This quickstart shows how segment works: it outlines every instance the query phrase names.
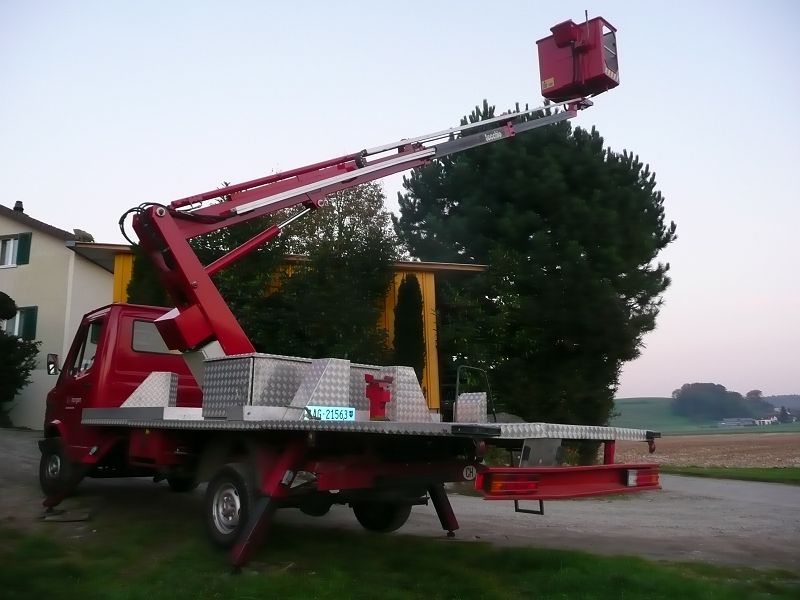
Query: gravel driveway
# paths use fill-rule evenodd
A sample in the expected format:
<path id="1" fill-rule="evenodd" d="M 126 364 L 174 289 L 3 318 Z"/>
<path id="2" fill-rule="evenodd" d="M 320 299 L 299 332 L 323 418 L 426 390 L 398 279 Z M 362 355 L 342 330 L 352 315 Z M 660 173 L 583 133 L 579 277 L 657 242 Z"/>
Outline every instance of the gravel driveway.
<path id="1" fill-rule="evenodd" d="M 545 502 L 545 516 L 515 514 L 511 503 L 484 501 L 475 497 L 450 495 L 461 526 L 455 540 L 478 540 L 504 545 L 578 549 L 607 554 L 632 554 L 657 559 L 707 562 L 793 569 L 800 569 L 800 486 L 663 476 L 663 491 L 587 500 Z M 2 429 L 0 433 L 0 481 L 4 482 L 0 502 L 0 521 L 9 525 L 59 528 L 68 525 L 56 523 L 35 524 L 41 512 L 37 479 L 38 458 L 37 433 Z M 177 518 L 195 518 L 200 523 L 201 492 L 187 495 L 170 494 L 165 484 L 155 485 L 147 479 L 88 480 L 80 485 L 80 500 L 113 515 L 117 511 L 146 518 L 148 514 L 170 512 Z M 334 507 L 327 517 L 314 519 L 293 510 L 279 511 L 279 521 L 318 527 L 359 529 L 349 509 Z M 432 507 L 416 507 L 402 533 L 431 537 L 444 536 Z"/>

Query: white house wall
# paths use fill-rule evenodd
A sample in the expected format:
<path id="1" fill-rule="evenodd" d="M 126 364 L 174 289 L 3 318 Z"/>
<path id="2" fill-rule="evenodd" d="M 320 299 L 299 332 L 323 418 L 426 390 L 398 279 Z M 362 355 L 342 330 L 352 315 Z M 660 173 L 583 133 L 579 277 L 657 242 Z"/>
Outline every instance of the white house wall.
<path id="1" fill-rule="evenodd" d="M 111 303 L 113 294 L 113 274 L 101 268 L 87 260 L 73 253 L 75 259 L 74 266 L 73 282 L 70 301 L 67 308 L 66 319 L 66 346 L 61 357 L 65 356 L 83 316 L 94 309 Z"/>
<path id="2" fill-rule="evenodd" d="M 42 430 L 46 395 L 55 383 L 55 377 L 46 374 L 46 353 L 57 353 L 63 359 L 82 315 L 97 307 L 111 302 L 113 287 L 113 275 L 76 254 L 64 245 L 66 241 L 33 229 L 29 264 L 0 269 L 0 290 L 9 295 L 20 307 L 37 306 L 36 340 L 42 341 L 36 367 L 31 375 L 32 383 L 20 392 L 14 401 L 10 413 L 11 421 L 17 426 Z M 11 235 L 31 231 L 29 227 L 0 215 L 0 236 Z"/>

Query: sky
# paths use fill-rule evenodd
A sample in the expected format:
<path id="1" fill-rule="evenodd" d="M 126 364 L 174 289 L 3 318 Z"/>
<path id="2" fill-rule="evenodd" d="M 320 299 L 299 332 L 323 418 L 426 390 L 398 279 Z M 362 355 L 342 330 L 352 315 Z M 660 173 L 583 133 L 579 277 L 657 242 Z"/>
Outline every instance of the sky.
<path id="1" fill-rule="evenodd" d="M 621 84 L 572 121 L 583 127 L 596 126 L 610 148 L 633 151 L 655 171 L 669 220 L 677 222 L 679 239 L 658 258 L 671 264 L 672 286 L 667 290 L 656 330 L 646 335 L 641 357 L 623 367 L 618 396 L 666 396 L 686 382 L 711 381 L 743 393 L 756 388 L 767 394 L 800 393 L 800 185 L 800 117 L 792 102 L 800 96 L 800 3 L 792 1 L 546 2 L 405 1 L 401 2 L 136 1 L 75 1 L 0 0 L 0 204 L 23 201 L 27 214 L 61 228 L 87 230 L 100 242 L 123 242 L 116 223 L 124 210 L 145 201 L 164 202 L 214 188 L 222 181 L 240 181 L 453 125 L 485 98 L 502 109 L 541 102 L 535 43 L 560 21 L 600 15 L 617 27 Z M 400 176 L 384 181 L 390 209 L 396 210 Z"/>

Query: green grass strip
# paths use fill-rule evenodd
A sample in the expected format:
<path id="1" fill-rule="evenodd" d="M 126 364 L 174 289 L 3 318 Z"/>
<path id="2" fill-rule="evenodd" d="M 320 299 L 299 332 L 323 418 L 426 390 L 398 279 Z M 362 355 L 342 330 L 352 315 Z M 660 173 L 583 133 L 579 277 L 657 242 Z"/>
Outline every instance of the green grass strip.
<path id="1" fill-rule="evenodd" d="M 210 548 L 196 522 L 160 520 L 124 524 L 101 517 L 92 524 L 93 533 L 77 538 L 66 536 L 53 537 L 54 530 L 45 524 L 32 534 L 0 527 L 0 589 L 5 600 L 40 598 L 51 600 L 82 598 L 169 600 L 226 598 L 337 599 L 341 598 L 395 600 L 524 599 L 693 599 L 728 600 L 800 597 L 800 581 L 795 573 L 691 564 L 659 563 L 632 557 L 595 556 L 584 552 L 492 547 L 486 544 L 443 539 L 433 540 L 397 535 L 385 536 L 323 528 L 275 527 L 269 543 L 239 575 L 231 575 L 227 555 Z"/>
<path id="2" fill-rule="evenodd" d="M 771 468 L 749 467 L 708 467 L 663 465 L 659 468 L 662 473 L 702 477 L 762 482 L 778 483 L 794 485 L 800 485 L 800 467 L 775 467 Z"/>

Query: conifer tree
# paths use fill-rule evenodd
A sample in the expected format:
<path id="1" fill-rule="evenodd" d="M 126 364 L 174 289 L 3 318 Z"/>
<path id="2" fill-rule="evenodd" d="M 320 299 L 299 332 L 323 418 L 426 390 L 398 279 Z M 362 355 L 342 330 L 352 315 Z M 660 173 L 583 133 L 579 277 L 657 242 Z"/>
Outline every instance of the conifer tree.
<path id="1" fill-rule="evenodd" d="M 669 265 L 656 261 L 660 252 L 675 239 L 675 224 L 665 222 L 664 199 L 656 187 L 655 175 L 633 153 L 611 151 L 596 130 L 587 131 L 564 122 L 523 134 L 505 142 L 484 146 L 417 169 L 404 178 L 405 193 L 399 195 L 400 217 L 394 220 L 397 235 L 413 256 L 426 260 L 488 264 L 485 274 L 458 280 L 458 285 L 440 285 L 436 292 L 440 314 L 439 335 L 442 378 L 451 377 L 458 361 L 488 368 L 501 406 L 531 420 L 604 425 L 610 417 L 621 366 L 639 355 L 644 334 L 653 329 L 668 282 Z M 486 102 L 461 122 L 481 121 L 494 115 L 494 108 Z"/>
<path id="2" fill-rule="evenodd" d="M 422 292 L 417 277 L 413 275 L 405 275 L 398 289 L 394 321 L 394 363 L 398 365 L 410 366 L 414 368 L 418 378 L 421 382 L 425 359 L 425 347 Z"/>

